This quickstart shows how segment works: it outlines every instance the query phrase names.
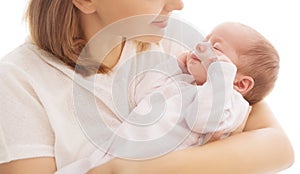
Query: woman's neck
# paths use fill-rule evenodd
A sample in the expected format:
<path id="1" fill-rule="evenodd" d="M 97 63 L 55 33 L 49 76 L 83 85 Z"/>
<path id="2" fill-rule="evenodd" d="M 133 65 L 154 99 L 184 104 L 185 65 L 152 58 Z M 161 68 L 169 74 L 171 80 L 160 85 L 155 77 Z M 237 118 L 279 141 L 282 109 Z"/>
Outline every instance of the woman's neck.
<path id="1" fill-rule="evenodd" d="M 84 34 L 85 38 L 88 42 L 83 50 L 86 57 L 93 59 L 100 64 L 104 64 L 107 68 L 112 68 L 116 65 L 120 58 L 124 45 L 125 42 L 123 37 L 116 35 L 112 34 L 109 29 L 109 28 L 102 26 L 99 17 L 96 13 L 94 14 L 85 15 L 87 14 L 81 14 L 81 26 L 84 26 L 83 29 Z"/>
<path id="2" fill-rule="evenodd" d="M 112 68 L 117 64 L 120 58 L 125 44 L 125 40 L 120 44 L 119 44 L 110 51 L 104 59 L 102 63 L 102 64 L 111 69 Z"/>
<path id="3" fill-rule="evenodd" d="M 85 48 L 88 57 L 93 59 L 100 64 L 104 64 L 107 68 L 112 68 L 116 65 L 119 60 L 125 44 L 125 41 L 123 37 L 119 36 L 117 36 L 105 33 L 100 31 L 89 41 Z"/>

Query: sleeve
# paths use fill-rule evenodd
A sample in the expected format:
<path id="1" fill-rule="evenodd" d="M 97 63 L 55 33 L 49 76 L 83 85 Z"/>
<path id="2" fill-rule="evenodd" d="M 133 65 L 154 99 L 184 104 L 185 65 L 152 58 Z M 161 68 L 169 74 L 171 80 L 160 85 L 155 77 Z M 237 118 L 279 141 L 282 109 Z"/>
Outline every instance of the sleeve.
<path id="1" fill-rule="evenodd" d="M 187 110 L 188 112 L 185 117 L 186 122 L 191 130 L 203 134 L 212 133 L 218 131 L 224 131 L 225 134 L 232 131 L 240 125 L 246 117 L 249 111 L 249 105 L 247 101 L 243 98 L 241 94 L 234 90 L 233 85 L 234 80 L 236 72 L 236 68 L 233 63 L 223 62 L 214 62 L 209 66 L 208 71 L 208 77 L 207 81 L 203 86 L 199 86 L 197 91 L 198 94 L 196 98 Z"/>
<path id="2" fill-rule="evenodd" d="M 0 66 L 0 153 L 0 164 L 15 160 L 38 157 L 54 157 L 54 152 L 53 148 L 54 140 L 53 132 L 52 130 L 46 113 L 33 88 L 25 73 L 14 65 L 1 63 Z"/>

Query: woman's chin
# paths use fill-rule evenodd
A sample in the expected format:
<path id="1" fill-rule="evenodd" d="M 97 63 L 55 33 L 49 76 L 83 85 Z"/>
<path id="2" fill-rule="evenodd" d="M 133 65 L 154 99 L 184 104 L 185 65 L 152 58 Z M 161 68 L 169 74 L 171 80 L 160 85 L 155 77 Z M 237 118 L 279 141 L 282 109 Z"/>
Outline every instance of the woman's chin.
<path id="1" fill-rule="evenodd" d="M 146 36 L 140 36 L 133 39 L 135 40 L 148 43 L 156 43 L 160 42 L 163 37 L 161 36 L 148 35 Z"/>

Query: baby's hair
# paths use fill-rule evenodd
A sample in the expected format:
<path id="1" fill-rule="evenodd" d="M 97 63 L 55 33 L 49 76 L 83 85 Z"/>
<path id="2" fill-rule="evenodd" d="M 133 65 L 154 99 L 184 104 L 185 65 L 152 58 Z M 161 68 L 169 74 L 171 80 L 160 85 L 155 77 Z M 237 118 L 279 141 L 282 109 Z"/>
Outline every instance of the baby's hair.
<path id="1" fill-rule="evenodd" d="M 255 30 L 245 25 L 241 24 L 240 25 L 249 31 L 253 38 L 250 42 L 250 47 L 240 51 L 237 65 L 238 73 L 252 77 L 254 80 L 254 87 L 249 92 L 244 95 L 244 97 L 251 105 L 256 103 L 260 101 L 271 92 L 274 87 L 276 81 L 278 76 L 280 64 L 280 59 L 278 53 L 272 44 L 263 36 Z"/>

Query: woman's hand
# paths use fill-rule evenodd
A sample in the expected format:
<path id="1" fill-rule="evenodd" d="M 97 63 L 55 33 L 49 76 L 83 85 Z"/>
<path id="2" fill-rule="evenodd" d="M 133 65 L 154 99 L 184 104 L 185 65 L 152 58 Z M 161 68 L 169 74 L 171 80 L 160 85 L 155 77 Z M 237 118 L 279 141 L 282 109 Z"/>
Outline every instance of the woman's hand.
<path id="1" fill-rule="evenodd" d="M 30 174 L 34 173 L 43 174 L 53 174 L 56 170 L 56 166 L 55 159 L 51 157 L 41 157 L 39 158 L 33 158 L 17 160 L 13 161 L 8 163 L 0 164 L 0 173 L 3 174 L 21 174 L 19 173 L 26 174 Z"/>
<path id="2" fill-rule="evenodd" d="M 102 165 L 96 167 L 87 172 L 87 174 L 111 174 L 115 173 L 113 171 L 114 167 L 113 166 L 113 161 L 109 161 L 111 162 L 108 162 Z"/>
<path id="3" fill-rule="evenodd" d="M 144 163 L 143 161 L 139 161 L 120 159 L 116 158 L 102 165 L 96 167 L 90 170 L 87 174 L 142 174 L 139 169 L 141 167 L 140 164 Z"/>

